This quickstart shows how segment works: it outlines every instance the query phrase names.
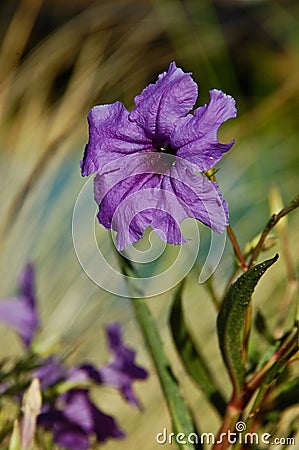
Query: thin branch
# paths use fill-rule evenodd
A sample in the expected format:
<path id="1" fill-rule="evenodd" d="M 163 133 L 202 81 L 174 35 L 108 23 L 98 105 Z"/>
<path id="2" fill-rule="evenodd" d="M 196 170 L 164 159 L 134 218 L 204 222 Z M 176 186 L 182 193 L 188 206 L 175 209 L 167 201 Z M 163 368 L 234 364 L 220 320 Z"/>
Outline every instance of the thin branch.
<path id="1" fill-rule="evenodd" d="M 240 263 L 241 267 L 243 272 L 246 272 L 248 269 L 242 252 L 240 248 L 234 233 L 231 227 L 229 225 L 226 227 L 229 238 L 233 246 L 235 254 Z"/>
<path id="2" fill-rule="evenodd" d="M 273 214 L 272 216 L 266 225 L 257 244 L 253 250 L 251 256 L 248 266 L 248 268 L 251 268 L 256 260 L 270 231 L 279 221 L 281 219 L 289 213 L 298 207 L 299 207 L 299 195 L 297 195 L 291 203 L 285 207 L 277 214 Z"/>

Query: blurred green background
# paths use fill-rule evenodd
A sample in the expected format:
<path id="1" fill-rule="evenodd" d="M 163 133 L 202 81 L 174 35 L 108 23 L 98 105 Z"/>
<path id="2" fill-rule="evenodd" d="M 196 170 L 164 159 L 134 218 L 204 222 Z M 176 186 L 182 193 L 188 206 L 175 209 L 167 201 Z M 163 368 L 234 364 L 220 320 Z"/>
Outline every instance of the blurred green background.
<path id="1" fill-rule="evenodd" d="M 151 371 L 149 381 L 134 384 L 144 408 L 141 413 L 125 403 L 113 389 L 102 388 L 95 394 L 103 410 L 115 416 L 128 435 L 127 440 L 107 442 L 103 449 L 154 449 L 160 447 L 155 441 L 155 435 L 170 423 L 156 376 L 146 351 L 128 299 L 119 298 L 100 289 L 86 276 L 77 260 L 72 243 L 71 222 L 75 201 L 85 180 L 80 177 L 79 164 L 88 135 L 86 116 L 91 106 L 120 100 L 130 109 L 136 95 L 174 60 L 185 71 L 191 71 L 199 87 L 198 105 L 208 102 L 208 89 L 217 88 L 235 97 L 238 108 L 238 118 L 230 121 L 220 129 L 220 138 L 224 143 L 236 138 L 236 144 L 219 164 L 217 178 L 230 209 L 231 224 L 242 247 L 262 229 L 270 215 L 269 192 L 273 186 L 279 189 L 284 203 L 288 203 L 298 192 L 299 143 L 299 5 L 297 1 L 203 0 L 126 0 L 76 1 L 32 0 L 16 1 L 2 0 L 0 7 L 0 175 L 1 185 L 0 198 L 1 298 L 15 294 L 17 276 L 28 260 L 35 263 L 40 314 L 43 326 L 41 338 L 46 342 L 60 340 L 59 352 L 68 355 L 69 364 L 88 359 L 98 364 L 107 362 L 108 355 L 105 345 L 104 324 L 116 320 L 121 322 L 126 342 L 137 351 L 137 361 Z M 185 292 L 186 313 L 193 333 L 217 372 L 216 376 L 228 396 L 230 391 L 220 362 L 215 333 L 215 311 L 206 288 L 197 282 L 200 260 L 191 273 Z M 167 327 L 167 313 L 173 291 L 149 301 L 184 392 L 191 402 L 201 432 L 216 432 L 219 420 L 184 372 L 174 351 Z M 285 263 L 283 256 L 257 290 L 254 304 L 268 315 L 271 324 L 287 284 Z M 215 289 L 220 295 L 231 272 L 234 257 L 228 242 L 224 255 L 215 275 Z M 288 219 L 288 238 L 292 263 L 298 268 L 299 254 L 298 212 L 293 212 Z M 15 333 L 0 325 L 1 355 L 18 355 L 22 350 Z M 281 251 L 280 241 L 264 257 Z"/>

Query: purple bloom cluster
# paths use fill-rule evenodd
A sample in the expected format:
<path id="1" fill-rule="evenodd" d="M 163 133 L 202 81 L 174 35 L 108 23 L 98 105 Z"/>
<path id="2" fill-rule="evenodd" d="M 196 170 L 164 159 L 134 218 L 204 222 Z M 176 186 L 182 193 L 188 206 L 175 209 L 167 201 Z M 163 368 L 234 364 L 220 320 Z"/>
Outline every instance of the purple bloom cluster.
<path id="1" fill-rule="evenodd" d="M 95 384 L 103 384 L 112 386 L 119 390 L 127 401 L 138 407 L 138 401 L 132 386 L 134 380 L 144 380 L 147 376 L 147 372 L 135 364 L 135 352 L 123 344 L 119 323 L 114 323 L 107 326 L 106 330 L 109 348 L 112 354 L 111 360 L 106 366 L 98 367 L 91 364 L 82 364 L 77 367 L 68 367 L 54 355 L 44 359 L 37 357 L 36 363 L 38 367 L 32 372 L 32 377 L 39 379 L 42 392 L 45 394 L 42 411 L 37 418 L 38 425 L 52 431 L 55 443 L 71 450 L 87 450 L 90 446 L 90 438 L 95 437 L 98 442 L 103 442 L 109 438 L 122 438 L 126 436 L 119 427 L 114 418 L 101 411 L 90 398 L 90 385 Z M 34 272 L 32 265 L 27 265 L 20 278 L 20 295 L 16 298 L 0 300 L 0 320 L 16 330 L 28 350 L 39 325 L 36 308 Z M 53 387 L 60 385 L 68 386 L 62 394 L 53 394 Z M 5 383 L 0 393 L 4 393 L 9 387 L 9 383 Z"/>
<path id="2" fill-rule="evenodd" d="M 226 144 L 218 143 L 217 132 L 222 123 L 236 115 L 235 100 L 219 90 L 210 90 L 210 103 L 197 108 L 191 113 L 197 99 L 198 87 L 189 73 L 185 73 L 172 62 L 167 72 L 160 74 L 155 84 L 150 84 L 135 99 L 135 106 L 130 113 L 121 102 L 93 107 L 88 115 L 89 129 L 89 138 L 81 165 L 82 176 L 96 172 L 94 183 L 95 200 L 99 206 L 98 220 L 104 227 L 117 231 L 116 246 L 121 250 L 141 238 L 144 231 L 149 225 L 156 231 L 160 238 L 171 244 L 179 244 L 185 242 L 180 230 L 180 223 L 186 218 L 191 217 L 199 220 L 217 232 L 223 232 L 228 222 L 228 209 L 217 184 L 201 174 L 213 167 L 232 146 L 234 142 Z"/>
<path id="3" fill-rule="evenodd" d="M 95 435 L 98 442 L 103 442 L 108 438 L 122 438 L 126 436 L 118 427 L 115 421 L 112 417 L 101 412 L 89 398 L 89 393 L 87 389 L 72 389 L 64 394 L 59 396 L 57 402 L 59 406 L 45 407 L 43 412 L 39 415 L 38 420 L 39 425 L 51 430 L 53 433 L 54 441 L 63 447 L 72 450 L 87 450 L 90 446 L 90 437 Z"/>
<path id="4" fill-rule="evenodd" d="M 110 385 L 120 390 L 126 400 L 135 405 L 139 405 L 133 389 L 132 384 L 134 380 L 141 380 L 147 378 L 147 372 L 135 364 L 135 352 L 125 346 L 122 341 L 120 327 L 116 322 L 107 326 L 107 332 L 109 347 L 114 356 L 109 364 L 103 367 L 97 367 L 91 364 L 85 364 L 69 369 L 65 368 L 61 363 L 54 358 L 49 360 L 34 373 L 40 379 L 42 387 L 47 387 L 58 382 L 68 382 L 75 387 L 60 395 L 50 404 L 46 404 L 38 419 L 40 425 L 53 431 L 55 442 L 73 450 L 84 450 L 89 448 L 89 437 L 95 435 L 99 443 L 109 438 L 120 438 L 125 436 L 112 417 L 105 414 L 96 407 L 89 397 L 89 389 L 82 387 L 88 382 Z"/>

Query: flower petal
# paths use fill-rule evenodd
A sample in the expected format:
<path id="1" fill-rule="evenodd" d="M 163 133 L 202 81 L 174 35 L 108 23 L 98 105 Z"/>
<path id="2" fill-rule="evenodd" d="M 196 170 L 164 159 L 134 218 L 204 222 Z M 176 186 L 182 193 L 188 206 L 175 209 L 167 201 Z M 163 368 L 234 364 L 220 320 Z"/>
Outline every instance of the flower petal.
<path id="1" fill-rule="evenodd" d="M 197 97 L 197 86 L 189 73 L 185 73 L 172 62 L 169 67 L 168 71 L 160 74 L 155 84 L 150 84 L 143 90 L 141 94 L 135 97 L 135 107 L 130 114 L 130 119 L 135 122 L 144 129 L 147 136 L 159 145 L 163 146 L 168 144 L 170 136 L 178 119 L 185 116 L 195 104 Z"/>
<path id="2" fill-rule="evenodd" d="M 203 175 L 195 173 L 191 166 L 187 164 L 184 160 L 178 158 L 176 163 L 172 170 L 171 177 L 171 185 L 167 189 L 172 189 L 175 195 L 179 200 L 183 206 L 186 212 L 186 217 L 193 217 L 208 226 L 214 231 L 221 233 L 225 230 L 225 226 L 228 225 L 228 210 L 227 203 L 223 200 L 217 183 L 211 181 Z M 169 181 L 167 179 L 165 183 Z"/>
<path id="3" fill-rule="evenodd" d="M 124 437 L 124 433 L 118 428 L 114 419 L 100 411 L 91 401 L 88 395 L 88 391 L 83 389 L 74 389 L 66 393 L 64 403 L 65 401 L 64 414 L 71 423 L 76 424 L 88 434 L 96 433 L 99 442 L 103 442 L 110 437 Z"/>
<path id="4" fill-rule="evenodd" d="M 182 159 L 160 153 L 146 153 L 132 155 L 120 159 L 106 166 L 107 171 L 96 176 L 94 185 L 95 191 L 95 199 L 99 206 L 98 220 L 107 228 L 117 231 L 116 242 L 117 248 L 121 250 L 140 239 L 145 229 L 150 226 L 156 231 L 160 239 L 172 244 L 180 244 L 186 242 L 180 230 L 180 224 L 184 219 L 189 217 L 198 219 L 218 232 L 222 232 L 228 222 L 227 204 L 222 200 L 217 184 L 210 181 L 205 177 L 194 173 L 197 167 Z M 117 164 L 118 169 L 114 168 Z"/>
<path id="5" fill-rule="evenodd" d="M 184 242 L 179 226 L 180 221 L 184 218 L 185 214 L 173 194 L 161 190 L 161 184 L 164 174 L 168 172 L 174 162 L 174 156 L 156 152 L 147 152 L 138 154 L 132 154 L 114 161 L 106 166 L 104 170 L 95 177 L 94 186 L 95 199 L 99 207 L 98 220 L 105 228 L 117 230 L 116 242 L 117 248 L 121 250 L 141 238 L 143 232 L 150 225 L 156 230 L 161 239 L 174 244 L 178 244 Z"/>
<path id="6" fill-rule="evenodd" d="M 81 167 L 82 175 L 85 176 L 97 171 L 113 160 L 125 155 L 150 149 L 152 148 L 151 142 L 145 135 L 143 130 L 135 123 L 129 120 L 129 113 L 119 101 L 112 104 L 96 106 L 91 109 L 88 116 L 89 130 L 89 141 L 85 148 L 84 156 L 81 162 Z"/>
<path id="7" fill-rule="evenodd" d="M 43 359 L 41 366 L 36 369 L 33 373 L 33 376 L 39 379 L 41 384 L 41 388 L 44 389 L 52 385 L 65 378 L 67 374 L 67 370 L 57 358 L 56 356 L 51 356 L 44 360 Z"/>
<path id="8" fill-rule="evenodd" d="M 138 405 L 138 401 L 134 393 L 132 386 L 132 382 L 135 380 L 141 380 L 147 378 L 147 372 L 143 368 L 136 365 L 134 361 L 135 359 L 135 352 L 124 345 L 122 341 L 121 331 L 118 323 L 108 325 L 106 330 L 109 343 L 109 347 L 114 356 L 113 360 L 107 365 L 99 369 L 100 374 L 103 382 L 120 390 L 127 401 L 137 406 Z"/>
<path id="9" fill-rule="evenodd" d="M 89 398 L 88 391 L 83 389 L 73 389 L 58 397 L 57 402 L 59 409 L 49 407 L 42 412 L 38 418 L 38 424 L 52 431 L 53 433 L 55 442 L 70 450 L 87 450 L 90 446 L 90 439 L 94 433 L 97 437 L 98 442 L 103 442 L 110 438 L 121 438 L 126 436 L 118 427 L 113 417 L 101 412 Z"/>
<path id="10" fill-rule="evenodd" d="M 194 111 L 194 115 L 190 114 L 186 117 L 177 122 L 177 126 L 172 135 L 170 141 L 171 146 L 178 149 L 176 155 L 187 160 L 197 165 L 199 171 L 208 170 L 220 160 L 223 154 L 231 148 L 234 142 L 223 144 L 218 142 L 217 132 L 222 123 L 229 119 L 236 116 L 235 100 L 230 96 L 218 90 L 212 90 L 210 93 L 210 103 L 198 108 Z"/>
<path id="11" fill-rule="evenodd" d="M 21 274 L 19 283 L 20 285 L 20 295 L 14 298 L 1 300 L 0 303 L 0 320 L 13 328 L 19 335 L 26 347 L 29 347 L 39 325 L 39 321 L 36 309 L 35 288 L 35 283 L 33 267 L 29 264 L 27 265 Z"/>
<path id="12" fill-rule="evenodd" d="M 53 436 L 55 443 L 67 449 L 72 450 L 87 450 L 90 448 L 89 437 L 84 430 L 77 425 L 71 422 L 64 416 L 63 412 L 55 409 L 52 409 L 41 413 L 38 418 L 38 425 L 43 427 L 53 432 Z"/>
<path id="13" fill-rule="evenodd" d="M 24 269 L 21 273 L 19 279 L 19 287 L 21 295 L 27 298 L 28 303 L 31 303 L 32 307 L 35 303 L 35 277 L 33 265 L 31 263 L 27 263 L 27 264 Z"/>

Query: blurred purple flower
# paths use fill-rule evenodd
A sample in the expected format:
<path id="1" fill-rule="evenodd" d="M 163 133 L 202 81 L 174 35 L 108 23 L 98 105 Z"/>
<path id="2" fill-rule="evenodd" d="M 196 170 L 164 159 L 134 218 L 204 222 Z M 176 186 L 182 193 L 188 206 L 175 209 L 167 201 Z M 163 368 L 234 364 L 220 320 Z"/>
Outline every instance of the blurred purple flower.
<path id="1" fill-rule="evenodd" d="M 134 363 L 135 353 L 123 344 L 119 324 L 115 323 L 107 327 L 109 347 L 114 356 L 112 362 L 100 369 L 89 363 L 77 367 L 69 368 L 54 355 L 44 358 L 37 356 L 34 362 L 35 367 L 31 374 L 32 378 L 39 380 L 39 384 L 44 395 L 42 411 L 37 417 L 37 424 L 53 432 L 54 442 L 70 450 L 84 450 L 89 449 L 92 437 L 96 437 L 98 442 L 103 442 L 109 438 L 121 438 L 126 436 L 118 426 L 114 418 L 100 411 L 90 398 L 89 389 L 92 383 L 111 385 L 120 390 L 128 401 L 136 405 L 137 399 L 133 391 L 132 382 L 138 379 L 144 379 L 148 376 L 145 370 Z M 36 308 L 34 272 L 32 265 L 28 264 L 20 276 L 20 294 L 16 298 L 0 300 L 0 319 L 17 331 L 27 348 L 29 347 L 39 324 Z M 6 381 L 0 384 L 0 394 L 5 394 L 11 387 L 11 383 Z M 31 434 L 33 423 L 29 421 L 28 435 L 28 439 L 32 438 Z M 62 394 L 57 394 L 61 389 L 56 390 L 55 385 L 67 391 Z M 20 400 L 21 395 L 17 395 L 16 399 Z M 30 359 L 34 356 L 30 354 Z"/>
<path id="2" fill-rule="evenodd" d="M 50 386 L 62 380 L 66 379 L 68 372 L 68 370 L 56 356 L 52 355 L 46 359 L 41 361 L 41 365 L 36 369 L 35 369 L 33 373 L 33 377 L 38 378 L 42 389 L 45 389 Z"/>
<path id="3" fill-rule="evenodd" d="M 133 381 L 146 379 L 148 375 L 146 370 L 136 365 L 134 361 L 135 359 L 135 352 L 124 345 L 122 341 L 121 330 L 118 323 L 112 323 L 106 327 L 109 348 L 113 355 L 111 362 L 101 368 L 97 368 L 90 364 L 84 364 L 76 368 L 71 371 L 68 379 L 74 381 L 83 382 L 89 379 L 98 384 L 104 384 L 112 386 L 119 390 L 127 401 L 136 406 L 138 406 L 138 401 L 132 386 Z"/>
<path id="4" fill-rule="evenodd" d="M 17 297 L 6 299 L 0 301 L 0 320 L 14 329 L 19 335 L 26 347 L 29 347 L 34 337 L 36 331 L 39 325 L 39 318 L 36 309 L 35 286 L 35 278 L 33 266 L 28 263 L 20 276 L 19 285 L 20 292 Z"/>
<path id="5" fill-rule="evenodd" d="M 38 418 L 38 424 L 52 431 L 55 442 L 60 445 L 71 450 L 87 450 L 90 446 L 90 436 L 95 435 L 98 442 L 103 442 L 109 437 L 118 438 L 126 437 L 125 435 L 118 427 L 115 421 L 112 417 L 101 412 L 90 399 L 88 390 L 84 389 L 73 389 L 58 397 L 54 407 L 45 408 Z"/>
<path id="6" fill-rule="evenodd" d="M 111 362 L 107 365 L 99 369 L 99 373 L 103 383 L 110 385 L 121 391 L 126 400 L 135 405 L 138 406 L 138 401 L 132 387 L 132 382 L 135 380 L 141 380 L 147 378 L 148 374 L 145 370 L 134 363 L 135 357 L 135 352 L 124 345 L 122 341 L 121 330 L 119 324 L 114 323 L 107 326 L 106 332 L 108 337 L 109 347 L 114 356 Z"/>
<path id="7" fill-rule="evenodd" d="M 228 222 L 228 210 L 226 202 L 222 198 L 217 184 L 195 172 L 207 171 L 219 161 L 224 153 L 230 149 L 234 142 L 223 144 L 218 142 L 217 133 L 222 123 L 236 115 L 235 102 L 233 98 L 216 89 L 210 91 L 210 103 L 196 109 L 193 114 L 188 113 L 194 106 L 197 99 L 198 89 L 189 72 L 185 73 L 172 62 L 167 72 L 160 74 L 155 84 L 149 84 L 135 100 L 135 106 L 130 113 L 119 101 L 109 105 L 94 106 L 88 115 L 89 129 L 89 139 L 81 164 L 82 176 L 97 172 L 95 179 L 95 199 L 99 207 L 98 220 L 104 227 L 118 231 L 116 245 L 120 250 L 141 238 L 144 230 L 149 226 L 156 230 L 160 238 L 172 244 L 179 244 L 185 242 L 180 230 L 180 224 L 184 218 L 191 217 L 198 219 L 217 232 L 223 232 Z M 122 202 L 126 203 L 118 214 L 118 207 Z"/>
<path id="8" fill-rule="evenodd" d="M 79 387 L 80 383 L 91 382 L 110 385 L 121 391 L 127 401 L 137 406 L 139 404 L 132 388 L 132 381 L 139 379 L 144 379 L 148 376 L 146 370 L 134 364 L 135 352 L 123 345 L 120 326 L 117 322 L 107 326 L 107 333 L 109 348 L 114 356 L 113 360 L 106 366 L 98 368 L 89 363 L 68 369 L 54 357 L 49 358 L 34 372 L 34 376 L 40 379 L 43 389 L 58 382 L 67 382 L 73 387 L 64 394 L 58 396 L 53 403 L 44 404 L 44 408 L 38 419 L 38 424 L 52 431 L 56 443 L 72 450 L 84 450 L 89 448 L 89 441 L 92 435 L 96 435 L 98 442 L 102 442 L 111 437 L 120 438 L 125 436 L 112 417 L 101 412 L 90 400 L 88 389 Z"/>

